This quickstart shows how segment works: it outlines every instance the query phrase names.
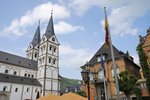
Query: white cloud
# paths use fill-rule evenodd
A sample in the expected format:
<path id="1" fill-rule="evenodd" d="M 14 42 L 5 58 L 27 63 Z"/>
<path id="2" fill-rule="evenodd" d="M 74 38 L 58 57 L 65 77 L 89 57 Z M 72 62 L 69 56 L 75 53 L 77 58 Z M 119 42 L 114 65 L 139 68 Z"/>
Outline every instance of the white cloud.
<path id="1" fill-rule="evenodd" d="M 70 17 L 70 11 L 65 7 L 61 5 L 57 4 L 53 4 L 50 2 L 48 2 L 37 6 L 31 10 L 28 10 L 25 14 L 25 15 L 18 19 L 14 19 L 9 26 L 4 28 L 2 32 L 1 33 L 0 31 L 1 35 L 6 36 L 12 36 L 10 35 L 19 36 L 25 34 L 25 28 L 30 25 L 34 25 L 33 24 L 37 23 L 37 20 L 41 19 L 42 22 L 48 21 L 48 20 L 50 17 L 51 9 L 54 9 L 54 18 L 57 19 L 62 19 Z"/>
<path id="2" fill-rule="evenodd" d="M 64 44 L 66 45 L 61 45 L 60 48 L 60 66 L 63 67 L 74 67 L 78 68 L 84 64 L 86 63 L 86 61 L 90 60 L 90 59 L 94 53 L 92 53 L 94 52 L 87 49 L 84 49 L 80 48 L 82 49 L 77 49 L 72 47 L 68 44 Z"/>
<path id="3" fill-rule="evenodd" d="M 74 26 L 67 23 L 63 21 L 60 21 L 58 24 L 54 25 L 55 31 L 57 34 L 68 34 L 73 32 L 77 30 L 83 30 L 85 29 L 81 26 Z"/>
<path id="4" fill-rule="evenodd" d="M 134 58 L 134 62 L 139 65 L 139 59 L 138 55 L 130 55 Z"/>
<path id="5" fill-rule="evenodd" d="M 105 7 L 111 7 L 111 8 L 120 6 L 124 4 L 129 1 L 131 0 L 123 0 L 125 1 L 119 0 L 60 0 L 66 2 L 70 8 L 74 10 L 74 13 L 78 15 L 79 16 L 81 16 L 85 14 L 88 10 L 94 6 Z"/>
<path id="6" fill-rule="evenodd" d="M 68 3 L 69 7 L 73 10 L 73 12 L 79 16 L 83 16 L 88 10 L 95 6 L 99 7 L 103 9 L 103 7 L 107 7 L 109 9 L 110 13 L 110 16 L 108 13 L 108 17 L 111 28 L 111 32 L 112 34 L 122 36 L 130 34 L 132 35 L 136 35 L 138 33 L 138 29 L 134 27 L 133 23 L 139 18 L 144 15 L 144 14 L 150 10 L 149 3 L 150 5 L 150 1 L 148 0 L 143 0 L 145 1 L 139 0 L 120 0 L 85 0 L 60 0 L 63 1 L 70 2 Z M 102 24 L 103 26 L 103 22 L 102 20 Z"/>
<path id="7" fill-rule="evenodd" d="M 136 35 L 138 33 L 138 29 L 136 28 L 134 28 L 133 24 L 138 18 L 142 16 L 149 10 L 150 10 L 149 6 L 150 2 L 150 1 L 144 1 L 146 2 L 141 1 L 137 1 L 135 2 L 131 1 L 129 2 L 128 3 L 128 4 L 118 8 L 115 8 L 113 9 L 108 17 L 111 28 L 111 33 L 115 35 L 119 35 L 122 36 L 127 34 Z M 101 22 L 103 26 L 104 23 L 104 20 Z"/>

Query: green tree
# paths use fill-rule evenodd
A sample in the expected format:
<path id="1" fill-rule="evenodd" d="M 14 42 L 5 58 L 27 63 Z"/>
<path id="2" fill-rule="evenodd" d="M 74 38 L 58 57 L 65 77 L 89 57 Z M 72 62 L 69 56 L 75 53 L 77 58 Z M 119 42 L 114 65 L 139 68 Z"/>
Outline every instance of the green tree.
<path id="1" fill-rule="evenodd" d="M 76 92 L 78 95 L 85 97 L 87 97 L 85 92 L 80 90 Z"/>
<path id="2" fill-rule="evenodd" d="M 133 92 L 134 94 L 134 88 L 135 90 L 136 83 L 138 80 L 138 78 L 133 75 L 130 74 L 126 71 L 122 72 L 119 74 L 118 85 L 119 83 L 119 90 L 123 92 L 124 94 L 125 96 L 126 94 L 127 99 L 130 100 L 131 100 L 130 96 Z"/>

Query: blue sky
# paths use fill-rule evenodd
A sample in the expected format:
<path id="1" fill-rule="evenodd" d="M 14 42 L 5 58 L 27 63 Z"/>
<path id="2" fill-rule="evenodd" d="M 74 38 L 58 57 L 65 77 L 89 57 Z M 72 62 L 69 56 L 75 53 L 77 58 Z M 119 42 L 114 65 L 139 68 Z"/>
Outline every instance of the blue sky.
<path id="1" fill-rule="evenodd" d="M 146 31 L 150 26 L 150 9 L 149 4 L 150 6 L 150 1 L 146 0 L 142 1 L 143 0 L 1 0 L 0 7 L 1 16 L 0 17 L 0 50 L 22 56 L 26 57 L 26 49 L 31 41 L 37 27 L 39 18 L 41 21 L 41 34 L 44 34 L 48 21 L 50 17 L 51 11 L 53 8 L 54 23 L 55 33 L 60 43 L 60 74 L 65 77 L 77 79 L 81 79 L 80 71 L 80 67 L 88 61 L 96 52 L 101 46 L 104 42 L 105 37 L 104 26 L 104 14 L 103 7 L 106 6 L 107 8 L 107 13 L 110 26 L 110 32 L 112 36 L 112 41 L 114 45 L 120 50 L 124 52 L 129 51 L 130 55 L 133 57 L 135 62 L 138 63 L 138 56 L 136 52 L 136 47 L 139 42 L 139 35 L 146 36 Z"/>

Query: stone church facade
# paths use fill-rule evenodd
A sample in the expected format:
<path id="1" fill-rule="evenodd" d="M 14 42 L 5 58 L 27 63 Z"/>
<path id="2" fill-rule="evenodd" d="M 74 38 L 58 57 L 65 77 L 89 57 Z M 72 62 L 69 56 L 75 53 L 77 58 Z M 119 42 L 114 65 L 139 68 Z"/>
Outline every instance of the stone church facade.
<path id="1" fill-rule="evenodd" d="M 45 33 L 41 38 L 40 33 L 40 26 L 39 24 L 34 35 L 33 39 L 29 45 L 26 51 L 26 58 L 22 57 L 12 54 L 1 51 L 0 52 L 0 100 L 21 100 L 30 99 L 35 100 L 38 93 L 42 96 L 51 93 L 57 95 L 61 94 L 60 93 L 60 89 L 59 68 L 59 43 L 56 37 L 54 30 L 53 22 L 53 18 L 52 13 L 46 29 Z"/>

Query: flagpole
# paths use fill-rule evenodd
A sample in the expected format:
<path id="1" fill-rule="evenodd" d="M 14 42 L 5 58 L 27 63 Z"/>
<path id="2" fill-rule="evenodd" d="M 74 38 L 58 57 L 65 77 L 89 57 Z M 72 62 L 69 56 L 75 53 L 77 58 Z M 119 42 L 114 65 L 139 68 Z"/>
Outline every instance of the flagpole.
<path id="1" fill-rule="evenodd" d="M 111 51 L 111 55 L 113 64 L 113 68 L 115 77 L 115 81 L 117 94 L 117 100 L 119 100 L 119 89 L 118 80 L 117 76 L 116 67 L 114 56 L 114 53 L 112 43 L 110 32 L 108 29 L 109 33 L 108 31 L 109 41 Z M 107 18 L 106 10 L 106 6 L 105 8 L 104 6 L 105 18 Z"/>

